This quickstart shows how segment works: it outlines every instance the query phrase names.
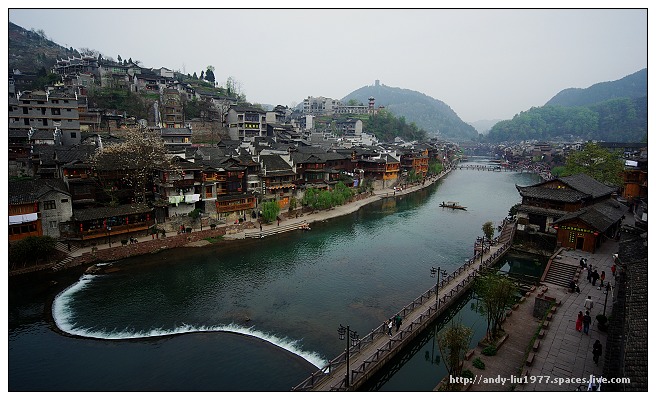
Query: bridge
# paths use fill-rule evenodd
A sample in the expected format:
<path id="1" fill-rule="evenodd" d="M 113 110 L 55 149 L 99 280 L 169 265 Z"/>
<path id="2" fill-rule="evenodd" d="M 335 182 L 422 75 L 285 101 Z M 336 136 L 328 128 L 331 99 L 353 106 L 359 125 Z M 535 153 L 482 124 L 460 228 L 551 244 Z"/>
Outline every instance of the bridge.
<path id="1" fill-rule="evenodd" d="M 479 252 L 450 274 L 440 280 L 439 284 L 429 289 L 397 313 L 404 319 L 398 333 L 393 329 L 392 338 L 388 334 L 386 323 L 381 324 L 367 335 L 351 344 L 346 350 L 291 390 L 296 391 L 354 391 L 362 386 L 396 356 L 426 328 L 469 290 L 478 274 L 483 270 L 494 265 L 510 248 L 515 230 L 515 223 L 507 219 L 503 223 L 501 233 Z"/>

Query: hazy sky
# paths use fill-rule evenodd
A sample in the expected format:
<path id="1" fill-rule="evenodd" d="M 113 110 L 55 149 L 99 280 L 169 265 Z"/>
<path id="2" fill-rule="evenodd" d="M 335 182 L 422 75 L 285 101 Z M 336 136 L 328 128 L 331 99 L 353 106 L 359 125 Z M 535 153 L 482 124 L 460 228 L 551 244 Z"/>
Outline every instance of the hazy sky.
<path id="1" fill-rule="evenodd" d="M 647 67 L 647 9 L 251 9 L 70 9 L 8 9 L 10 21 L 26 29 L 42 29 L 48 38 L 65 47 L 94 49 L 109 57 L 139 60 L 144 67 L 165 67 L 187 73 L 199 73 L 212 64 L 217 82 L 224 85 L 228 76 L 237 79 L 248 100 L 253 103 L 295 105 L 308 96 L 321 96 L 339 99 L 357 89 L 380 80 L 381 84 L 418 91 L 447 103 L 464 121 L 472 122 L 483 119 L 508 119 L 533 106 L 541 106 L 561 90 L 570 87 L 585 88 L 595 83 L 616 80 Z"/>

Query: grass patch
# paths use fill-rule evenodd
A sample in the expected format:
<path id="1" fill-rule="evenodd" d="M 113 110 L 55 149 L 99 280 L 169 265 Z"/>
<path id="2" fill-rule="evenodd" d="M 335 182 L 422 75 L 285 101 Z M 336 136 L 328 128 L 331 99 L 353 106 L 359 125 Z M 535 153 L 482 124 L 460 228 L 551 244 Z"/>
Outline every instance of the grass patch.
<path id="1" fill-rule="evenodd" d="M 210 242 L 208 243 L 214 244 L 218 242 L 223 241 L 223 236 L 218 236 L 214 237 L 211 237 L 203 239 L 207 241 Z"/>
<path id="2" fill-rule="evenodd" d="M 473 360 L 472 365 L 477 368 L 482 370 L 485 369 L 485 365 L 483 361 L 479 358 L 477 356 L 477 358 Z"/>

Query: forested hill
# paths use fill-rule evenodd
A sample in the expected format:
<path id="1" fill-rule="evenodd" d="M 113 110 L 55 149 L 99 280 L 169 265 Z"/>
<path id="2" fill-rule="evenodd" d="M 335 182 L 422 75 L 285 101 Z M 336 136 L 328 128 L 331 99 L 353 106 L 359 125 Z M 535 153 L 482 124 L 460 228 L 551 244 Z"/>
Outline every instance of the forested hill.
<path id="1" fill-rule="evenodd" d="M 565 107 L 560 105 L 549 105 L 541 107 L 535 107 L 516 115 L 513 119 L 500 122 L 493 127 L 487 137 L 490 142 L 533 140 L 563 140 L 567 141 L 586 140 L 594 140 L 620 142 L 642 142 L 647 140 L 647 96 L 636 99 L 624 98 L 609 100 L 588 106 Z"/>
<path id="2" fill-rule="evenodd" d="M 64 58 L 81 55 L 77 51 L 71 48 L 67 49 L 48 39 L 45 32 L 41 31 L 30 31 L 10 22 L 8 33 L 9 38 L 8 48 L 9 70 L 17 69 L 23 72 L 29 72 L 36 73 L 43 69 L 48 71 L 55 65 L 57 58 Z"/>
<path id="3" fill-rule="evenodd" d="M 408 123 L 414 122 L 418 127 L 430 133 L 437 133 L 449 138 L 468 140 L 478 136 L 476 129 L 461 120 L 455 112 L 447 105 L 441 101 L 415 91 L 387 86 L 380 84 L 379 85 L 367 86 L 358 89 L 344 97 L 341 101 L 345 104 L 350 100 L 354 100 L 359 104 L 367 105 L 370 97 L 374 97 L 376 107 L 383 106 L 397 117 L 404 117 Z"/>
<path id="4" fill-rule="evenodd" d="M 647 96 L 647 69 L 643 69 L 616 81 L 597 83 L 585 89 L 571 88 L 563 90 L 547 102 L 545 105 L 578 106 L 585 106 L 599 103 L 608 100 L 623 98 L 629 98 L 634 99 Z"/>

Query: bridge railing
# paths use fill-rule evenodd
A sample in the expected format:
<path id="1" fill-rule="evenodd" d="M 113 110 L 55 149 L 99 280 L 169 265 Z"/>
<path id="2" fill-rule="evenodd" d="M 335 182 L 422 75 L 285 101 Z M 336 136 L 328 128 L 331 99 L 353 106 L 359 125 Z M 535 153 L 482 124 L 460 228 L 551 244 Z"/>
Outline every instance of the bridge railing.
<path id="1" fill-rule="evenodd" d="M 363 361 L 359 367 L 347 373 L 351 373 L 351 382 L 355 382 L 366 373 L 370 365 L 378 361 L 385 354 L 394 350 L 405 338 L 413 333 L 444 308 L 448 306 L 460 291 L 468 287 L 470 282 L 485 268 L 494 264 L 497 260 L 511 245 L 512 241 L 508 240 L 475 269 L 468 268 L 478 260 L 477 256 L 472 257 L 457 269 L 440 281 L 438 291 L 469 269 L 467 275 L 447 293 L 442 294 L 435 306 L 431 306 L 403 328 L 393 337 L 368 358 Z M 321 369 L 316 372 L 292 389 L 296 391 L 310 390 L 320 381 L 329 376 L 338 368 L 346 362 L 346 352 L 342 352 Z M 382 323 L 348 349 L 351 355 L 356 355 L 380 337 L 387 334 L 387 325 Z M 399 313 L 404 319 L 418 307 L 423 305 L 427 300 L 432 298 L 436 288 L 432 287 L 403 308 Z M 340 380 L 338 384 L 330 388 L 334 391 L 346 390 L 345 380 Z M 488 247 L 483 253 L 488 253 L 492 250 Z M 504 220 L 504 229 L 506 221 Z"/>

